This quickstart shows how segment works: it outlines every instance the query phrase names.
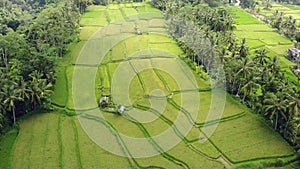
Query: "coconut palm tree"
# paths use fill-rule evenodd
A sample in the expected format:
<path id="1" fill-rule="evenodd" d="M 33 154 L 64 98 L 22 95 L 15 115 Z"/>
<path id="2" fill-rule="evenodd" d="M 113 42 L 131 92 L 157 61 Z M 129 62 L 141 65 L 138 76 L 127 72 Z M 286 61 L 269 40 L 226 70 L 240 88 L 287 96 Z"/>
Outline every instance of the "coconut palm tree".
<path id="1" fill-rule="evenodd" d="M 259 49 L 261 50 L 256 50 L 255 52 L 256 54 L 254 58 L 253 59 L 254 61 L 258 61 L 259 64 L 263 66 L 268 63 L 268 62 L 270 59 L 270 57 L 266 55 L 269 51 L 265 49 Z"/>
<path id="2" fill-rule="evenodd" d="M 299 115 L 300 113 L 300 97 L 299 93 L 290 92 L 288 93 L 287 94 L 287 106 L 288 110 L 291 115 Z"/>
<path id="3" fill-rule="evenodd" d="M 270 63 L 266 65 L 271 73 L 276 76 L 279 74 L 280 70 L 279 63 L 278 65 L 279 60 L 277 56 L 272 58 L 271 59 Z"/>
<path id="4" fill-rule="evenodd" d="M 249 51 L 249 46 L 248 48 L 246 40 L 247 39 L 243 38 L 240 45 L 237 47 L 237 51 L 240 56 L 242 57 L 246 57 L 247 56 Z"/>
<path id="5" fill-rule="evenodd" d="M 16 107 L 16 103 L 19 101 L 23 101 L 23 100 L 20 96 L 20 95 L 19 91 L 14 87 L 16 86 L 10 86 L 8 87 L 7 87 L 5 92 L 6 94 L 4 98 L 4 102 L 3 102 L 7 108 L 7 109 L 9 109 L 7 110 L 12 112 L 13 119 L 14 125 L 16 121 L 16 115 L 15 111 Z"/>
<path id="6" fill-rule="evenodd" d="M 272 0 L 265 0 L 263 1 L 264 9 L 269 10 L 272 8 L 271 1 Z"/>
<path id="7" fill-rule="evenodd" d="M 35 71 L 29 75 L 32 79 L 30 83 L 28 85 L 28 91 L 30 91 L 30 95 L 32 105 L 33 103 L 33 107 L 34 109 L 37 105 L 42 103 L 42 100 L 46 100 L 49 99 L 50 96 L 53 91 L 52 89 L 53 85 L 50 83 L 48 83 L 46 79 L 42 79 L 42 74 L 36 71 Z"/>
<path id="8" fill-rule="evenodd" d="M 28 88 L 28 83 L 26 82 L 25 81 L 23 78 L 21 78 L 18 89 L 19 91 L 20 97 L 24 99 L 24 100 L 28 100 L 30 97 L 30 90 Z"/>
<path id="9" fill-rule="evenodd" d="M 274 125 L 274 129 L 277 130 L 278 126 L 279 119 L 280 120 L 282 120 L 287 121 L 287 117 L 285 113 L 286 111 L 286 101 L 282 99 L 273 93 L 268 93 L 264 101 L 264 115 L 268 117 Z"/>
<path id="10" fill-rule="evenodd" d="M 243 93 L 243 97 L 242 101 L 245 102 L 246 95 L 247 96 L 251 97 L 249 98 L 255 97 L 259 96 L 258 95 L 257 91 L 262 88 L 261 87 L 261 86 L 255 82 L 254 78 L 250 78 L 250 79 L 241 89 Z"/>
<path id="11" fill-rule="evenodd" d="M 237 77 L 240 78 L 248 79 L 249 76 L 252 75 L 252 71 L 255 69 L 254 66 L 253 61 L 251 59 L 247 58 L 243 58 L 243 59 L 238 61 L 238 66 L 236 74 Z"/>

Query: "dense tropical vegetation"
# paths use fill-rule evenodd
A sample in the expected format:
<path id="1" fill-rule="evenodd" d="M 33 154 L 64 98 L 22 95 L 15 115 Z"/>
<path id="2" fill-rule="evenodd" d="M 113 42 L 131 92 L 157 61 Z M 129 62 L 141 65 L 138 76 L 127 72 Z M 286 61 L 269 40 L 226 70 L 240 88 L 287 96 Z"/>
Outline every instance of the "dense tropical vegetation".
<path id="1" fill-rule="evenodd" d="M 16 117 L 39 108 L 47 108 L 50 102 L 50 98 L 55 80 L 54 73 L 55 59 L 61 57 L 67 52 L 68 44 L 76 39 L 79 28 L 79 17 L 78 2 L 74 1 L 39 1 L 35 0 L 29 1 L 18 0 L 16 1 L 2 0 L 0 4 L 1 8 L 0 15 L 1 15 L 0 26 L 1 31 L 0 36 L 0 53 L 1 51 L 0 65 L 0 133 L 5 126 L 16 122 Z"/>

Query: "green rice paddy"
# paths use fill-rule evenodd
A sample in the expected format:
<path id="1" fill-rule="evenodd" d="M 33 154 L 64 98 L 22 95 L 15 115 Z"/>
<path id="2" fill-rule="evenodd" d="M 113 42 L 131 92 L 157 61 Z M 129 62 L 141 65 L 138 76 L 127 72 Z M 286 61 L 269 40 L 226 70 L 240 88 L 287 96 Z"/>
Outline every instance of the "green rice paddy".
<path id="1" fill-rule="evenodd" d="M 69 62 L 62 60 L 60 65 L 57 69 L 57 80 L 54 94 L 52 98 L 54 103 L 59 109 L 52 113 L 37 114 L 20 121 L 20 132 L 12 149 L 11 164 L 14 168 L 157 168 L 216 168 L 233 167 L 246 163 L 257 163 L 275 160 L 279 157 L 283 159 L 289 159 L 295 153 L 290 146 L 258 117 L 230 96 L 226 96 L 225 109 L 219 124 L 215 133 L 204 143 L 199 143 L 199 136 L 205 134 L 203 130 L 204 123 L 212 104 L 211 100 L 213 93 L 210 85 L 189 68 L 185 67 L 183 61 L 178 57 L 183 55 L 182 51 L 166 33 L 163 20 L 159 11 L 148 4 L 140 3 L 136 11 L 130 4 L 111 5 L 107 8 L 100 6 L 90 6 L 82 18 L 81 24 L 83 28 L 80 36 L 83 41 L 73 46 L 72 51 L 66 58 Z M 114 102 L 127 106 L 127 112 L 122 116 L 102 111 L 97 108 L 96 101 L 103 95 L 112 94 Z M 149 147 L 158 154 L 150 157 L 136 158 L 131 155 L 137 152 L 145 153 L 143 147 L 134 146 L 125 141 L 124 135 L 136 138 L 147 138 L 144 147 Z M 181 141 L 176 146 L 165 151 L 161 148 L 163 143 L 153 137 L 159 135 L 169 129 L 173 137 Z M 155 18 L 144 15 L 141 23 L 141 30 L 148 30 L 142 35 L 135 34 L 131 15 L 144 12 L 156 12 Z M 263 45 L 275 44 L 281 46 L 268 36 L 256 36 L 252 41 L 254 47 L 258 48 Z M 117 152 L 121 152 L 125 156 L 119 156 L 107 151 L 96 143 L 110 139 L 109 143 Z M 258 24 L 251 29 L 261 30 L 259 21 L 249 20 L 248 24 Z M 126 32 L 122 38 L 117 40 L 113 38 L 122 32 Z M 96 129 L 90 132 L 87 125 L 95 125 Z M 129 16 L 122 20 L 122 28 L 117 20 L 125 16 Z M 250 16 L 243 13 L 244 17 L 239 19 L 242 26 L 242 20 Z M 211 121 L 205 128 L 211 127 L 216 121 Z M 185 133 L 185 125 L 193 126 Z M 183 120 L 184 124 L 176 122 L 179 117 Z M 235 32 L 244 31 L 245 27 L 241 27 Z M 95 137 L 104 133 L 108 137 Z M 107 130 L 95 130 L 102 126 Z M 111 23 L 109 27 L 105 27 L 109 20 Z M 129 83 L 125 81 L 131 75 Z M 269 33 L 273 35 L 273 31 L 269 29 Z M 242 13 L 237 7 L 236 12 Z M 123 76 L 117 76 L 121 71 Z M 96 135 L 91 138 L 91 132 Z"/>

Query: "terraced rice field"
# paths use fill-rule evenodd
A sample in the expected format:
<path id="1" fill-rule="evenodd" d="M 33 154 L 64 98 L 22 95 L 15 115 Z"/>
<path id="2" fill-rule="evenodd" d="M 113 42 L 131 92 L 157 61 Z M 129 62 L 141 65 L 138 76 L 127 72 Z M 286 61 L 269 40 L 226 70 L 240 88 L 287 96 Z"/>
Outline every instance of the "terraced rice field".
<path id="1" fill-rule="evenodd" d="M 274 13 L 277 9 L 279 12 L 283 12 L 283 13 L 285 17 L 291 16 L 296 20 L 299 25 L 300 21 L 300 7 L 296 5 L 288 4 L 280 4 L 273 2 L 271 4 L 272 6 L 273 7 L 268 10 L 263 8 L 265 7 L 261 4 L 258 5 L 257 8 L 260 8 L 260 13 L 265 16 L 273 16 Z"/>
<path id="2" fill-rule="evenodd" d="M 280 35 L 276 30 L 271 28 L 253 16 L 242 9 L 238 7 L 230 7 L 230 9 L 234 15 L 234 19 L 236 23 L 236 29 L 234 32 L 239 39 L 246 38 L 248 46 L 249 46 L 251 55 L 255 55 L 255 50 L 263 49 L 263 48 L 268 50 L 267 55 L 273 57 L 277 56 L 279 59 L 279 63 L 286 75 L 296 84 L 298 84 L 297 78 L 289 68 L 296 64 L 290 61 L 286 57 L 288 49 L 294 47 L 293 42 L 286 38 Z"/>
<path id="3" fill-rule="evenodd" d="M 276 162 L 277 158 L 289 159 L 294 153 L 291 147 L 259 118 L 242 105 L 238 103 L 229 95 L 222 98 L 223 91 L 214 91 L 208 83 L 195 74 L 178 56 L 184 55 L 173 39 L 168 36 L 161 13 L 147 4 L 140 3 L 137 11 L 129 4 L 111 5 L 107 8 L 99 6 L 91 6 L 83 17 L 81 23 L 83 27 L 81 37 L 84 43 L 79 43 L 75 45 L 72 52 L 61 63 L 57 73 L 58 78 L 53 99 L 60 111 L 36 115 L 20 122 L 20 132 L 14 146 L 11 164 L 16 168 L 186 168 L 220 168 L 236 166 L 246 163 L 266 162 L 272 160 Z M 102 111 L 98 108 L 97 101 L 101 95 L 112 94 L 114 103 L 126 106 L 126 112 L 122 116 Z M 210 112 L 217 112 L 224 103 L 224 113 L 218 118 L 210 119 L 209 123 L 205 123 Z M 214 134 L 209 138 L 209 129 L 215 126 L 217 120 L 221 120 Z M 143 31 L 144 35 L 136 35 L 135 27 L 136 25 Z M 170 146 L 171 141 L 179 141 L 175 146 Z M 140 145 L 138 139 L 143 139 Z M 208 140 L 203 143 L 198 140 Z M 143 13 L 137 16 L 130 15 Z M 150 14 L 144 12 L 156 12 Z M 149 157 L 149 153 L 155 154 Z M 104 144 L 108 147 L 99 146 Z"/>

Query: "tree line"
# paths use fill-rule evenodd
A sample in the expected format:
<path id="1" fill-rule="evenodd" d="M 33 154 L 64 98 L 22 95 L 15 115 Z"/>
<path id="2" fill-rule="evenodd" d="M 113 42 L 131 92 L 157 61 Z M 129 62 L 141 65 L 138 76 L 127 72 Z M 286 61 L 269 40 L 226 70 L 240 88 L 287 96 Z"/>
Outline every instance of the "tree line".
<path id="1" fill-rule="evenodd" d="M 199 66 L 203 66 L 212 79 L 215 75 L 209 70 L 216 69 L 221 65 L 216 64 L 219 60 L 224 64 L 225 79 L 219 79 L 226 84 L 226 90 L 255 112 L 262 115 L 270 125 L 279 133 L 298 151 L 300 147 L 300 89 L 285 76 L 278 64 L 278 57 L 269 57 L 266 49 L 255 50 L 255 56 L 250 55 L 249 48 L 245 39 L 237 39 L 232 32 L 234 23 L 233 18 L 229 11 L 223 8 L 215 8 L 203 7 L 203 5 L 196 5 L 192 3 L 183 3 L 165 0 L 163 5 L 160 1 L 152 1 L 154 6 L 165 11 L 165 12 L 174 16 L 169 21 L 169 29 L 170 33 L 178 42 L 178 43 L 185 52 L 190 61 Z M 186 25 L 186 20 L 191 21 L 198 27 Z"/>
<path id="2" fill-rule="evenodd" d="M 54 66 L 55 68 L 57 58 L 62 57 L 68 50 L 68 44 L 78 39 L 80 12 L 79 8 L 80 4 L 77 0 L 30 0 L 26 1 L 22 0 L 1 0 L 0 3 L 0 64 L 0 134 L 4 132 L 9 125 L 16 123 L 16 117 L 41 108 L 48 108 L 51 101 L 50 97 L 53 90 L 53 84 L 55 83 Z"/>

